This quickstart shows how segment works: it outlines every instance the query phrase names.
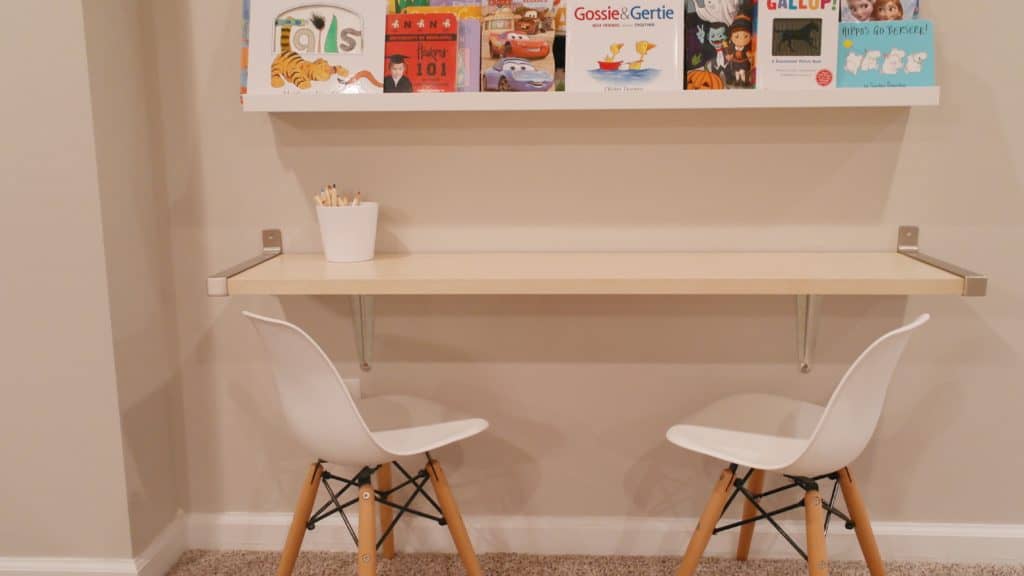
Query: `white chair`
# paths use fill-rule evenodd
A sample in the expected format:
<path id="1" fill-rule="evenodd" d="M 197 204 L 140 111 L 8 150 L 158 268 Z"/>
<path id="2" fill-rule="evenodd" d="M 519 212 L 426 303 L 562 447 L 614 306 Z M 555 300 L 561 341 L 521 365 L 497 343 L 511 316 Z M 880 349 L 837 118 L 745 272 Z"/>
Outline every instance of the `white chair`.
<path id="1" fill-rule="evenodd" d="M 272 366 L 273 374 L 285 418 L 299 441 L 317 458 L 306 475 L 276 575 L 291 576 L 306 530 L 336 513 L 341 516 L 358 547 L 358 576 L 375 575 L 378 547 L 386 559 L 394 555 L 394 526 L 405 513 L 426 517 L 447 526 L 468 575 L 481 576 L 480 566 L 440 463 L 429 452 L 473 436 L 487 429 L 488 422 L 481 419 L 440 420 L 445 409 L 429 401 L 405 396 L 387 396 L 357 401 L 319 345 L 296 325 L 245 312 L 262 338 Z M 353 478 L 341 478 L 324 469 L 325 462 L 358 467 L 361 471 Z M 396 460 L 426 454 L 425 468 L 412 476 Z M 358 504 L 358 535 L 351 525 L 343 510 Z M 413 492 L 402 504 L 388 500 L 398 490 L 412 486 Z M 409 507 L 420 496 L 438 513 L 430 514 Z M 321 484 L 330 499 L 314 513 L 312 508 Z M 375 502 L 381 506 L 382 535 L 379 540 L 376 533 Z M 391 485 L 391 464 L 406 478 L 396 486 Z M 341 495 L 350 488 L 358 489 L 358 496 L 342 502 Z M 434 486 L 436 501 L 423 490 L 428 481 Z M 372 486 L 372 476 L 377 475 L 378 488 Z"/>
<path id="2" fill-rule="evenodd" d="M 925 314 L 912 323 L 881 337 L 864 351 L 845 374 L 826 407 L 773 395 L 751 394 L 728 397 L 714 403 L 667 431 L 667 439 L 675 445 L 728 462 L 718 481 L 687 548 L 676 576 L 693 576 L 712 535 L 741 526 L 737 559 L 747 560 L 755 521 L 768 520 L 807 561 L 811 576 L 827 576 L 828 565 L 825 535 L 832 514 L 845 520 L 847 529 L 854 529 L 871 575 L 884 576 L 884 568 L 862 498 L 847 466 L 861 454 L 874 434 L 893 373 L 912 332 L 930 320 Z M 807 532 L 807 553 L 785 532 L 773 517 L 803 506 Z M 796 503 L 769 511 L 761 504 L 764 498 L 795 488 L 804 489 L 804 498 Z M 739 493 L 746 497 L 743 520 L 716 528 L 724 513 Z M 764 472 L 778 472 L 790 480 L 778 489 L 763 492 Z M 827 479 L 833 480 L 831 499 L 825 504 L 820 496 L 818 482 Z M 842 489 L 849 516 L 834 508 L 837 486 Z M 740 466 L 750 468 L 742 478 L 736 474 Z"/>

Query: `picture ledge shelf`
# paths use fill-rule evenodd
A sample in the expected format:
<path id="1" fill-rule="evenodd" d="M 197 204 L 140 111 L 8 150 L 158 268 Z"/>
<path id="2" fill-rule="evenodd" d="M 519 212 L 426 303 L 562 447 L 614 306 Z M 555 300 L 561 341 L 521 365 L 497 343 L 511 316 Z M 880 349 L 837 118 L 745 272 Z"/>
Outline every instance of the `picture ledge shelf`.
<path id="1" fill-rule="evenodd" d="M 937 106 L 940 101 L 940 87 L 918 88 L 852 88 L 825 90 L 783 91 L 744 90 L 671 92 L 615 95 L 598 93 L 547 93 L 539 94 L 505 93 L 440 93 L 345 95 L 309 95 L 297 94 L 265 95 L 251 94 L 243 96 L 244 110 L 255 112 L 416 112 L 626 110 L 723 109 L 904 107 Z"/>

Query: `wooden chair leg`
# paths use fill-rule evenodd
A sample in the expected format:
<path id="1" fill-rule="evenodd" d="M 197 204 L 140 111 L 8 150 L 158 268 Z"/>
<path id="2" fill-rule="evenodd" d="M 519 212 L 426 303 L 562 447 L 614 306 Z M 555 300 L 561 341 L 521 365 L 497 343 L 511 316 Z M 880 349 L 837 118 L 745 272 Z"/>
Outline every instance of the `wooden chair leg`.
<path id="1" fill-rule="evenodd" d="M 321 463 L 317 462 L 311 465 L 304 481 L 294 513 L 290 529 L 281 556 L 276 576 L 291 576 L 298 555 L 306 532 L 308 523 L 320 484 L 323 468 Z"/>
<path id="2" fill-rule="evenodd" d="M 808 568 L 809 576 L 828 576 L 828 557 L 824 526 L 824 511 L 820 494 L 817 490 L 808 490 L 805 495 L 804 503 L 807 538 Z"/>
<path id="3" fill-rule="evenodd" d="M 737 550 L 736 557 L 738 561 L 747 561 L 748 559 L 755 527 L 754 523 L 741 526 L 741 530 Z M 765 475 L 763 470 L 754 470 L 750 478 L 747 488 L 753 496 L 761 493 L 763 489 Z M 758 511 L 750 501 L 746 500 L 744 504 L 743 521 L 757 516 Z"/>
<path id="4" fill-rule="evenodd" d="M 358 576 L 375 576 L 377 563 L 376 554 L 376 516 L 375 512 L 376 506 L 375 495 L 372 483 L 367 483 L 360 486 L 358 509 L 359 516 L 358 529 L 358 549 L 357 556 Z"/>
<path id="5" fill-rule="evenodd" d="M 382 491 L 390 490 L 392 486 L 392 468 L 390 463 L 386 463 L 381 466 L 377 473 L 378 479 L 378 489 Z M 383 543 L 381 553 L 382 557 L 386 559 L 393 559 L 395 556 L 395 538 L 394 531 L 391 531 Z M 380 518 L 381 532 L 383 533 L 391 523 L 393 519 L 393 509 L 389 506 L 382 504 L 380 506 Z"/>
<path id="6" fill-rule="evenodd" d="M 870 522 L 868 512 L 858 488 L 854 481 L 848 467 L 839 472 L 840 486 L 851 518 L 855 524 L 855 532 L 871 576 L 885 576 L 884 566 Z"/>
<path id="7" fill-rule="evenodd" d="M 482 576 L 482 572 L 476 555 L 442 467 L 439 462 L 433 459 L 429 459 L 427 469 L 433 487 L 437 497 L 438 502 L 459 555 L 468 576 Z"/>
<path id="8" fill-rule="evenodd" d="M 732 468 L 728 468 L 723 471 L 701 516 L 698 524 L 691 538 L 680 566 L 677 572 L 677 576 L 692 576 L 695 572 L 711 537 L 715 527 L 719 520 L 726 502 L 735 477 L 735 472 Z"/>

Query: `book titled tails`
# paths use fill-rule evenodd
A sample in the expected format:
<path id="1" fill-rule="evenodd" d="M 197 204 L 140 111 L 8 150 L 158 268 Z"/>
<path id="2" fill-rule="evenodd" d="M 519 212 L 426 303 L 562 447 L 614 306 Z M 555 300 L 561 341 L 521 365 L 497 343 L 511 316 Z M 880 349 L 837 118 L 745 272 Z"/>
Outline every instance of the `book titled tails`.
<path id="1" fill-rule="evenodd" d="M 305 2 L 298 0 L 252 0 L 249 4 L 249 14 L 247 90 L 248 94 L 321 94 L 374 93 L 382 91 L 381 64 L 384 58 L 384 33 L 386 7 L 384 3 L 361 0 L 333 0 L 329 3 Z"/>

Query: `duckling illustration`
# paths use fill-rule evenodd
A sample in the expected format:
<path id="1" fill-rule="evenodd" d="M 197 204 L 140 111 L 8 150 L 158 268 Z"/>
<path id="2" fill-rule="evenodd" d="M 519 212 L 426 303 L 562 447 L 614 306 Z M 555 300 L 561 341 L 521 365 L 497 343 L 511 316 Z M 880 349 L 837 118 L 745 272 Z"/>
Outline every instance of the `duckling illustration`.
<path id="1" fill-rule="evenodd" d="M 650 50 L 656 47 L 656 45 L 645 40 L 637 42 L 635 49 L 640 56 L 640 59 L 629 63 L 629 70 L 641 70 L 643 67 L 644 59 Z"/>
<path id="2" fill-rule="evenodd" d="M 606 55 L 604 59 L 605 62 L 615 62 L 617 58 L 619 53 L 624 46 L 624 44 L 620 43 L 616 43 L 609 46 L 610 54 Z"/>

